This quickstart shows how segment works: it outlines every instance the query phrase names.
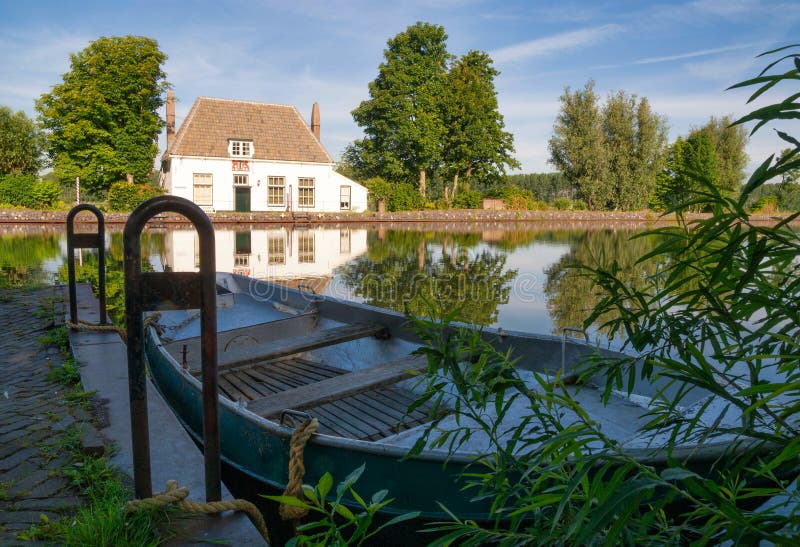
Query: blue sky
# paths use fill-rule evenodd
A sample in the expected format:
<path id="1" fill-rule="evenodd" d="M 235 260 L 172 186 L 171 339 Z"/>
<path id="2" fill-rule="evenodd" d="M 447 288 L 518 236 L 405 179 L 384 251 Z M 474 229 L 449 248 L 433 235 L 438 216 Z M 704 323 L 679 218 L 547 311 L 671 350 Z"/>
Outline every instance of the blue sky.
<path id="1" fill-rule="evenodd" d="M 69 69 L 69 56 L 100 36 L 135 34 L 155 38 L 169 58 L 164 68 L 176 93 L 179 124 L 197 96 L 224 97 L 295 105 L 307 119 L 313 102 L 320 102 L 322 141 L 335 159 L 350 141 L 363 135 L 349 113 L 367 96 L 367 85 L 376 75 L 387 39 L 419 20 L 443 25 L 448 35 L 448 49 L 457 56 L 473 49 L 489 52 L 501 74 L 496 81 L 500 110 L 515 138 L 516 152 L 525 172 L 549 171 L 547 143 L 565 86 L 579 88 L 592 78 L 601 97 L 620 89 L 649 99 L 654 110 L 667 118 L 671 139 L 705 123 L 710 116 L 747 113 L 746 93 L 723 91 L 731 84 L 754 75 L 764 66 L 754 55 L 772 47 L 800 41 L 800 2 L 776 0 L 704 0 L 681 2 L 610 1 L 495 1 L 465 0 L 325 1 L 295 0 L 95 1 L 39 0 L 28 2 L 0 0 L 0 103 L 35 117 L 34 99 L 61 81 L 61 75 Z M 762 131 L 747 145 L 752 165 L 783 147 L 772 131 Z"/>

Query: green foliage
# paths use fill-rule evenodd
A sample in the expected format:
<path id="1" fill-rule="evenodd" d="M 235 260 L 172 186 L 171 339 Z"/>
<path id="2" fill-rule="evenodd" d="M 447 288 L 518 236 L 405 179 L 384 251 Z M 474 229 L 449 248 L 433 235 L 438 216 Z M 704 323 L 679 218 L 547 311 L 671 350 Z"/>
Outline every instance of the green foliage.
<path id="1" fill-rule="evenodd" d="M 593 82 L 589 81 L 582 90 L 573 91 L 567 88 L 561 98 L 561 109 L 554 126 L 554 134 L 549 143 L 552 164 L 578 189 L 580 198 L 585 200 L 590 209 L 639 209 L 645 207 L 656 185 L 656 177 L 662 167 L 666 142 L 666 125 L 663 119 L 652 111 L 646 98 L 638 99 L 622 91 L 609 95 L 602 109 L 598 105 Z"/>
<path id="2" fill-rule="evenodd" d="M 468 187 L 466 188 L 462 187 L 458 192 L 452 202 L 452 207 L 459 209 L 479 209 L 482 205 L 482 198 L 481 193 Z"/>
<path id="3" fill-rule="evenodd" d="M 55 172 L 61 181 L 73 181 L 80 175 L 82 185 L 93 192 L 107 191 L 112 182 L 125 178 L 126 173 L 132 173 L 136 181 L 145 181 L 158 150 L 154 139 L 164 125 L 157 112 L 163 104 L 162 95 L 168 86 L 162 66 L 166 59 L 155 40 L 136 36 L 100 37 L 79 53 L 70 55 L 71 65 L 62 82 L 40 97 L 36 105 L 43 127 L 47 130 L 48 148 Z"/>
<path id="4" fill-rule="evenodd" d="M 363 182 L 368 191 L 369 206 L 374 210 L 377 210 L 377 204 L 379 200 L 383 199 L 387 201 L 387 208 L 388 206 L 388 199 L 392 191 L 392 186 L 381 177 L 373 177 Z"/>
<path id="5" fill-rule="evenodd" d="M 387 205 L 388 211 L 403 211 L 420 209 L 424 206 L 425 202 L 420 194 L 411 184 L 405 183 L 400 183 L 392 186 L 391 192 L 388 197 Z"/>
<path id="6" fill-rule="evenodd" d="M 714 154 L 716 170 L 716 184 L 723 193 L 732 196 L 738 195 L 745 177 L 744 170 L 747 164 L 748 158 L 745 152 L 747 141 L 747 131 L 742 125 L 733 125 L 733 120 L 727 116 L 716 118 L 712 116 L 707 124 L 691 133 L 690 138 L 697 133 L 702 133 L 708 137 Z"/>
<path id="7" fill-rule="evenodd" d="M 488 184 L 498 180 L 507 166 L 514 167 L 519 165 L 513 157 L 513 136 L 504 130 L 504 121 L 498 110 L 494 79 L 498 74 L 487 53 L 472 50 L 457 60 L 447 52 L 445 31 L 441 26 L 418 22 L 389 40 L 376 79 L 369 84 L 369 99 L 362 102 L 352 113 L 356 123 L 364 129 L 365 137 L 349 145 L 344 152 L 341 163 L 346 171 L 361 179 L 379 176 L 387 180 L 417 185 L 420 195 L 425 198 L 433 186 L 447 199 L 458 194 L 459 179 L 478 184 Z"/>
<path id="8" fill-rule="evenodd" d="M 0 203 L 14 206 L 39 209 L 51 208 L 58 204 L 61 189 L 59 185 L 51 181 L 36 181 L 35 175 L 0 175 Z"/>
<path id="9" fill-rule="evenodd" d="M 60 254 L 59 237 L 53 234 L 43 234 L 39 236 L 0 236 L 0 285 L 10 287 L 23 287 L 41 284 L 48 281 L 47 274 L 42 268 L 45 261 L 56 259 Z"/>
<path id="10" fill-rule="evenodd" d="M 755 201 L 752 206 L 751 209 L 753 213 L 765 214 L 772 214 L 778 212 L 779 208 L 779 199 L 777 195 L 771 195 L 762 197 Z"/>
<path id="11" fill-rule="evenodd" d="M 567 210 L 571 208 L 571 201 L 569 198 L 559 197 L 554 200 L 553 205 L 557 210 Z"/>
<path id="12" fill-rule="evenodd" d="M 143 202 L 152 197 L 164 194 L 163 189 L 142 184 L 132 183 L 124 181 L 119 181 L 111 185 L 108 194 L 108 200 L 109 206 L 112 211 L 131 211 Z"/>
<path id="13" fill-rule="evenodd" d="M 506 175 L 504 185 L 514 185 L 526 190 L 530 190 L 537 200 L 550 203 L 558 197 L 572 197 L 574 193 L 574 187 L 561 172 L 554 172 L 552 173 L 537 173 Z"/>
<path id="14" fill-rule="evenodd" d="M 446 131 L 443 149 L 443 159 L 445 170 L 454 182 L 448 194 L 453 196 L 457 194 L 459 177 L 465 177 L 470 185 L 474 178 L 478 184 L 486 185 L 489 181 L 501 179 L 506 167 L 519 167 L 519 163 L 513 158 L 513 136 L 504 130 L 504 117 L 499 113 L 494 81 L 499 72 L 493 67 L 491 58 L 484 52 L 470 51 L 454 62 L 447 73 L 445 90 L 447 94 L 441 104 Z"/>
<path id="15" fill-rule="evenodd" d="M 348 545 L 358 546 L 387 528 L 401 522 L 417 518 L 420 513 L 405 513 L 377 526 L 373 526 L 373 522 L 378 512 L 390 505 L 393 500 L 387 497 L 388 493 L 385 489 L 377 492 L 367 501 L 354 490 L 354 486 L 366 467 L 362 465 L 347 476 L 337 487 L 333 501 L 327 501 L 333 485 L 333 478 L 328 472 L 323 475 L 316 486 L 303 485 L 303 500 L 290 496 L 264 496 L 268 499 L 291 506 L 303 508 L 318 519 L 297 526 L 297 535 L 287 542 L 286 546 L 313 546 L 322 545 L 343 546 Z M 355 512 L 342 503 L 345 493 L 357 501 L 359 507 Z"/>
<path id="16" fill-rule="evenodd" d="M 369 99 L 362 102 L 352 113 L 355 121 L 365 132 L 365 138 L 353 144 L 360 152 L 361 162 L 369 168 L 368 176 L 381 176 L 387 179 L 411 183 L 420 178 L 420 194 L 425 195 L 424 173 L 440 160 L 445 129 L 439 102 L 444 95 L 446 67 L 450 57 L 446 49 L 447 35 L 441 26 L 419 22 L 389 40 L 376 79 L 369 84 Z"/>
<path id="17" fill-rule="evenodd" d="M 21 111 L 15 113 L 8 107 L 0 106 L 0 176 L 7 174 L 16 175 L 35 175 L 43 165 L 42 161 L 44 140 L 40 131 L 33 122 Z"/>
<path id="18" fill-rule="evenodd" d="M 533 196 L 532 192 L 513 185 L 508 185 L 502 187 L 496 188 L 490 192 L 488 197 L 498 198 L 503 200 L 507 209 L 514 210 L 531 210 L 539 207 Z"/>

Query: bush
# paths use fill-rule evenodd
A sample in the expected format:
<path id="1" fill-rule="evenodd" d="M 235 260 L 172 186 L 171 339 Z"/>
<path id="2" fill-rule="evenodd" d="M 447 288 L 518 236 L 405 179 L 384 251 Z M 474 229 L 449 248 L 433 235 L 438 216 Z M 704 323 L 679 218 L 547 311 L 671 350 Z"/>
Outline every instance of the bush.
<path id="1" fill-rule="evenodd" d="M 565 197 L 558 197 L 553 202 L 553 206 L 558 210 L 567 210 L 571 208 L 572 203 L 570 199 Z"/>
<path id="2" fill-rule="evenodd" d="M 33 184 L 30 190 L 26 206 L 33 208 L 53 208 L 58 203 L 61 192 L 61 187 L 57 182 L 51 181 L 41 180 Z"/>
<path id="3" fill-rule="evenodd" d="M 395 211 L 418 210 L 424 207 L 425 201 L 417 190 L 413 185 L 406 183 L 399 183 L 392 188 L 387 201 L 387 206 L 389 211 Z"/>
<path id="4" fill-rule="evenodd" d="M 109 208 L 113 211 L 131 211 L 143 202 L 152 197 L 164 194 L 162 189 L 154 187 L 140 184 L 122 181 L 112 184 L 109 190 L 108 195 Z"/>
<path id="5" fill-rule="evenodd" d="M 514 210 L 530 210 L 538 208 L 536 202 L 531 191 L 513 185 L 509 185 L 495 190 L 490 197 L 496 197 L 504 200 L 507 209 Z"/>
<path id="6" fill-rule="evenodd" d="M 572 203 L 572 207 L 574 210 L 583 211 L 587 210 L 587 204 L 582 200 L 577 200 Z"/>
<path id="7" fill-rule="evenodd" d="M 759 198 L 752 206 L 752 213 L 772 214 L 778 212 L 779 208 L 779 199 L 777 195 L 770 195 Z"/>
<path id="8" fill-rule="evenodd" d="M 462 209 L 477 209 L 481 207 L 482 203 L 482 197 L 480 193 L 470 188 L 462 188 L 457 194 L 453 200 L 452 204 L 453 208 Z"/>
<path id="9" fill-rule="evenodd" d="M 32 175 L 8 175 L 4 176 L 0 176 L 0 203 L 20 207 L 26 207 L 29 200 L 30 194 L 35 182 L 35 177 Z"/>
<path id="10" fill-rule="evenodd" d="M 380 177 L 375 177 L 365 181 L 364 184 L 368 191 L 369 207 L 377 211 L 377 204 L 380 199 L 384 199 L 388 200 L 392 190 L 391 185 L 384 179 Z"/>

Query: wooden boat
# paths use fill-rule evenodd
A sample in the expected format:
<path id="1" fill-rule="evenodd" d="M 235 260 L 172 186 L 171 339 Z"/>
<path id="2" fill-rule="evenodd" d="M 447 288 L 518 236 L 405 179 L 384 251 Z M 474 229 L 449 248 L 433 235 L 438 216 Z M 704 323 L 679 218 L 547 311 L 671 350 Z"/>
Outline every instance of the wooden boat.
<path id="1" fill-rule="evenodd" d="M 318 418 L 320 427 L 305 449 L 306 483 L 313 484 L 327 471 L 339 481 L 363 463 L 367 466 L 356 488 L 366 498 L 379 489 L 387 489 L 393 499 L 390 512 L 421 511 L 424 517 L 446 517 L 439 503 L 462 518 L 479 518 L 487 516 L 486 502 L 472 502 L 457 483 L 457 476 L 482 448 L 479 435 L 450 459 L 443 450 L 425 449 L 419 456 L 403 459 L 426 425 L 428 408 L 424 406 L 406 412 L 415 395 L 408 371 L 424 369 L 426 360 L 411 353 L 421 345 L 401 314 L 356 303 L 342 301 L 233 274 L 218 274 L 218 329 L 221 448 L 223 460 L 257 480 L 283 489 L 288 477 L 289 439 L 294 429 L 285 419 L 298 412 Z M 198 442 L 202 442 L 202 399 L 199 372 L 200 351 L 198 311 L 165 311 L 160 318 L 161 336 L 153 326 L 148 328 L 146 350 L 152 378 L 181 421 Z M 502 349 L 513 347 L 521 372 L 556 371 L 564 364 L 566 369 L 593 350 L 614 357 L 615 352 L 598 350 L 580 341 L 550 336 L 486 329 L 485 333 Z M 609 435 L 625 442 L 634 456 L 653 463 L 666 456 L 634 441 L 649 392 L 613 398 L 606 406 L 601 403 L 599 390 L 585 388 L 575 395 Z M 706 446 L 693 458 L 716 457 L 721 447 Z"/>

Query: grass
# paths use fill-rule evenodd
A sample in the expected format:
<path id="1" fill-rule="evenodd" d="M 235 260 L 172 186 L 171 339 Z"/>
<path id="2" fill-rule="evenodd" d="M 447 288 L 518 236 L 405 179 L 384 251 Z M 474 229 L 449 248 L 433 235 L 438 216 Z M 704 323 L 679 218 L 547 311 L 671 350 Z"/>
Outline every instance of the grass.
<path id="1" fill-rule="evenodd" d="M 77 514 L 66 515 L 54 521 L 42 514 L 40 521 L 18 535 L 18 539 L 28 541 L 41 541 L 70 546 L 143 546 L 158 545 L 169 538 L 170 534 L 165 525 L 169 520 L 171 509 L 142 510 L 132 514 L 126 514 L 123 510 L 125 503 L 133 497 L 133 492 L 125 483 L 123 475 L 109 463 L 106 457 L 83 454 L 81 444 L 81 432 L 77 424 L 66 428 L 39 448 L 44 458 L 54 458 L 67 453 L 70 461 L 59 474 L 67 479 L 75 490 L 82 493 L 87 502 L 78 510 Z M 48 377 L 66 387 L 61 393 L 67 405 L 90 408 L 94 391 L 89 392 L 81 390 L 79 368 L 69 349 L 68 330 L 64 327 L 56 327 L 38 340 L 43 344 L 60 348 L 62 355 L 61 366 L 54 366 Z M 0 500 L 6 496 L 10 483 L 2 483 L 0 487 Z M 47 413 L 48 420 L 56 421 L 57 415 Z"/>

